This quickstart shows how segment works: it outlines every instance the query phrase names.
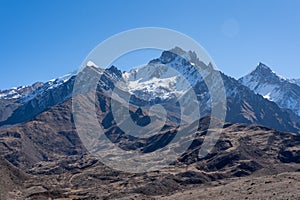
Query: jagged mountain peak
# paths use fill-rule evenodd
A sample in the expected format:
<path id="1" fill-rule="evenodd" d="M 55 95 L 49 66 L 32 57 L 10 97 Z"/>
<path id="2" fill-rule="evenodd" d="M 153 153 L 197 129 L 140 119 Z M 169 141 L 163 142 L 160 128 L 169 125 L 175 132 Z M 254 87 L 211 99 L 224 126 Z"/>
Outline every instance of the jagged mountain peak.
<path id="1" fill-rule="evenodd" d="M 261 62 L 259 62 L 256 68 L 256 70 L 266 70 L 272 72 L 271 68 L 270 68 L 265 64 Z"/>
<path id="2" fill-rule="evenodd" d="M 263 78 L 270 78 L 270 76 L 275 77 L 273 78 L 286 79 L 281 76 L 276 74 L 270 67 L 265 64 L 261 62 L 259 62 L 255 69 L 249 74 L 252 75 L 257 75 L 262 77 Z"/>
<path id="3" fill-rule="evenodd" d="M 260 62 L 252 72 L 251 72 L 245 76 L 239 79 L 239 82 L 248 87 L 252 90 L 256 90 L 254 89 L 259 86 L 258 83 L 263 83 L 275 85 L 282 84 L 286 82 L 288 82 L 287 79 L 282 76 L 277 74 L 269 67 L 265 64 L 261 62 Z"/>
<path id="4" fill-rule="evenodd" d="M 175 47 L 175 48 L 165 51 L 163 51 L 159 59 L 162 61 L 165 60 L 169 60 L 170 58 L 174 58 L 178 56 L 183 56 L 188 53 L 182 49 L 178 47 Z"/>
<path id="5" fill-rule="evenodd" d="M 300 116 L 300 87 L 295 83 L 279 75 L 278 75 L 267 66 L 265 64 L 259 63 L 255 70 L 249 74 L 239 79 L 239 82 L 246 86 L 252 90 L 256 93 L 261 95 L 265 98 L 278 104 L 282 108 L 291 110 L 296 114 Z"/>
<path id="6" fill-rule="evenodd" d="M 109 73 L 113 74 L 119 78 L 122 78 L 122 71 L 118 69 L 118 68 L 113 65 L 112 66 L 106 69 L 106 71 L 110 72 Z"/>
<path id="7" fill-rule="evenodd" d="M 203 81 L 203 76 L 206 76 L 209 72 L 205 71 L 201 72 L 198 71 L 197 67 L 203 69 L 214 68 L 210 63 L 207 65 L 199 59 L 194 51 L 185 51 L 178 47 L 176 47 L 167 51 L 163 51 L 160 57 L 152 60 L 146 65 L 137 67 L 132 69 L 127 72 L 123 73 L 123 79 L 127 82 L 129 91 L 130 92 L 139 96 L 146 100 L 159 98 L 163 99 L 167 99 L 172 98 L 177 95 L 181 95 L 188 91 L 188 88 L 193 87 L 199 82 Z"/>
<path id="8" fill-rule="evenodd" d="M 163 64 L 167 64 L 175 61 L 176 60 L 182 64 L 183 66 L 192 65 L 196 65 L 201 67 L 205 67 L 210 66 L 211 68 L 211 64 L 210 63 L 206 66 L 198 57 L 195 51 L 190 51 L 192 50 L 186 51 L 184 50 L 179 47 L 175 47 L 175 48 L 169 50 L 163 51 L 160 57 L 152 60 L 147 64 L 158 64 L 156 63 Z"/>

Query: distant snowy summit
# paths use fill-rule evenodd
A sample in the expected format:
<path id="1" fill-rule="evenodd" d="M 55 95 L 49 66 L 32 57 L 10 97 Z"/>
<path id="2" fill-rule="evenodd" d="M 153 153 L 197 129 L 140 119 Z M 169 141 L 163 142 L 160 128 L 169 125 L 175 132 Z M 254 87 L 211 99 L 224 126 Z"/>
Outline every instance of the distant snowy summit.
<path id="1" fill-rule="evenodd" d="M 29 94 L 33 91 L 42 86 L 43 84 L 42 82 L 38 82 L 30 86 L 24 86 L 14 87 L 10 89 L 0 91 L 0 99 L 11 100 L 15 99 L 19 99 L 23 97 L 24 97 Z"/>
<path id="2" fill-rule="evenodd" d="M 11 100 L 18 100 L 23 103 L 28 101 L 34 98 L 39 95 L 41 95 L 47 91 L 48 90 L 54 89 L 68 81 L 70 78 L 76 75 L 76 74 L 75 70 L 74 72 L 70 73 L 58 78 L 50 80 L 44 83 L 42 82 L 37 82 L 32 85 L 28 86 L 24 86 L 14 87 L 10 89 L 6 90 L 0 90 L 0 99 Z"/>
<path id="3" fill-rule="evenodd" d="M 239 82 L 246 86 L 252 90 L 256 93 L 261 95 L 265 98 L 276 103 L 282 108 L 290 109 L 295 113 L 300 116 L 300 80 L 294 79 L 290 80 L 278 75 L 267 66 L 263 63 L 259 63 L 255 70 L 249 74 L 239 79 Z"/>

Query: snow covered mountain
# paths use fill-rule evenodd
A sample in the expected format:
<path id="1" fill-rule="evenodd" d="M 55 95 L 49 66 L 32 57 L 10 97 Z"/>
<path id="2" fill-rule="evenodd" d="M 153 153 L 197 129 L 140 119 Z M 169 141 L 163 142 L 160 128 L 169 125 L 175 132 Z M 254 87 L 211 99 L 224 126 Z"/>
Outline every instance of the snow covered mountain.
<path id="1" fill-rule="evenodd" d="M 128 85 L 129 92 L 134 95 L 147 101 L 154 99 L 166 100 L 169 101 L 183 94 L 187 88 L 192 88 L 196 92 L 200 107 L 201 116 L 209 115 L 211 108 L 211 97 L 203 78 L 195 69 L 193 65 L 197 65 L 204 69 L 211 67 L 199 61 L 193 52 L 185 52 L 178 48 L 172 50 L 163 52 L 160 58 L 151 61 L 145 66 L 133 69 L 128 72 L 123 73 L 123 77 Z M 254 89 L 244 85 L 240 82 L 221 73 L 226 92 L 227 104 L 227 112 L 226 121 L 234 123 L 262 124 L 280 130 L 285 130 L 296 131 L 293 127 L 298 127 L 297 123 L 300 119 L 292 114 L 278 107 L 278 106 L 252 91 Z M 284 79 L 277 76 L 273 77 L 274 73 L 264 65 L 260 64 L 259 68 L 264 74 L 270 71 L 270 78 L 266 79 L 266 84 L 276 83 L 279 78 L 282 82 Z M 189 98 L 184 101 L 189 103 Z"/>
<path id="2" fill-rule="evenodd" d="M 6 90 L 0 91 L 0 101 L 1 99 L 12 100 L 19 100 L 19 101 L 24 103 L 34 98 L 34 97 L 42 94 L 47 90 L 53 89 L 68 81 L 72 76 L 77 75 L 75 74 L 77 73 L 73 72 L 63 76 L 49 81 L 44 83 L 42 82 L 37 82 L 32 85 L 28 86 L 24 86 L 14 87 L 10 89 Z"/>
<path id="3" fill-rule="evenodd" d="M 132 69 L 128 72 L 123 73 L 123 77 L 127 84 L 129 92 L 147 100 L 154 99 L 158 97 L 162 99 L 170 99 L 184 94 L 189 89 L 195 86 L 198 82 L 203 81 L 202 76 L 198 73 L 194 67 L 195 63 L 199 66 L 203 68 L 208 68 L 204 63 L 200 62 L 194 52 L 184 52 L 178 47 L 168 51 L 164 51 L 160 58 L 152 60 L 145 66 L 140 67 Z"/>
<path id="4" fill-rule="evenodd" d="M 248 87 L 256 93 L 261 95 L 265 98 L 278 104 L 281 108 L 290 109 L 295 113 L 300 116 L 300 88 L 299 84 L 299 80 L 288 80 L 283 77 L 278 75 L 268 67 L 260 62 L 255 70 L 249 74 L 239 79 L 239 82 Z"/>
<path id="5" fill-rule="evenodd" d="M 0 89 L 0 99 L 5 99 L 10 100 L 15 99 L 19 99 L 27 95 L 31 92 L 35 90 L 39 87 L 43 85 L 43 83 L 42 82 L 38 82 L 30 86 L 24 86 L 14 87 L 10 89 L 1 91 Z"/>
<path id="6" fill-rule="evenodd" d="M 0 91 L 0 126 L 3 122 L 10 124 L 18 123 L 29 120 L 37 114 L 52 106 L 62 102 L 71 97 L 72 87 L 76 75 L 75 71 L 71 73 L 66 75 L 49 81 L 44 83 L 40 82 L 35 83 L 31 86 L 22 86 L 14 88 L 8 90 Z"/>

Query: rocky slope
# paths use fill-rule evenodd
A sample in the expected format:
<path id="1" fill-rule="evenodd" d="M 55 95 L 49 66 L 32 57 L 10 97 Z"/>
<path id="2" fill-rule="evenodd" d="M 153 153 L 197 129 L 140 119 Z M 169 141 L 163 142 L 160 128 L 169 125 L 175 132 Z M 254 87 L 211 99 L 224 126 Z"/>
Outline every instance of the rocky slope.
<path id="1" fill-rule="evenodd" d="M 222 182 L 216 182 L 209 185 L 197 187 L 183 192 L 179 192 L 171 195 L 157 198 L 158 199 L 167 200 L 171 200 L 175 199 L 178 200 L 183 199 L 200 200 L 208 200 L 213 199 L 226 200 L 230 199 L 234 200 L 247 199 L 269 199 L 280 200 L 285 199 L 290 200 L 295 199 L 299 199 L 299 193 L 297 192 L 300 188 L 299 180 L 300 180 L 300 172 L 292 173 L 285 173 L 287 172 L 276 175 L 257 177 L 250 177 L 241 179 L 237 179 L 229 180 Z"/>
<path id="2" fill-rule="evenodd" d="M 0 157 L 0 198 L 1 200 L 12 199 L 18 198 L 18 195 L 20 195 L 19 190 L 23 187 L 23 183 L 27 180 L 29 176 L 22 172 L 22 171 L 15 167 L 1 156 Z"/>

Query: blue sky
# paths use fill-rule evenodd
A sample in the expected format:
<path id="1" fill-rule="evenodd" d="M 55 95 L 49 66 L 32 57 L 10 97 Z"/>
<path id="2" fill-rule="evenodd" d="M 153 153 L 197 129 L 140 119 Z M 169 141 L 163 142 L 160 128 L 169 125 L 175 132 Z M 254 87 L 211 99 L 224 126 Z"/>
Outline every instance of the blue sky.
<path id="1" fill-rule="evenodd" d="M 300 67 L 298 63 L 300 56 L 300 1 L 295 0 L 282 1 L 270 0 L 258 1 L 210 0 L 205 1 L 197 0 L 178 1 L 158 0 L 119 0 L 86 1 L 66 0 L 25 0 L 21 1 L 11 0 L 0 0 L 0 56 L 1 60 L 0 89 L 5 89 L 13 86 L 28 85 L 38 81 L 45 81 L 60 76 L 77 69 L 83 60 L 94 47 L 102 41 L 111 36 L 125 30 L 141 27 L 161 27 L 173 29 L 183 33 L 193 38 L 205 48 L 214 60 L 220 70 L 229 75 L 237 78 L 253 70 L 259 61 L 268 65 L 279 74 L 288 77 L 300 78 Z M 132 56 L 125 61 L 124 66 L 142 64 L 157 56 L 157 52 L 149 52 L 146 56 L 137 55 L 135 60 Z"/>

